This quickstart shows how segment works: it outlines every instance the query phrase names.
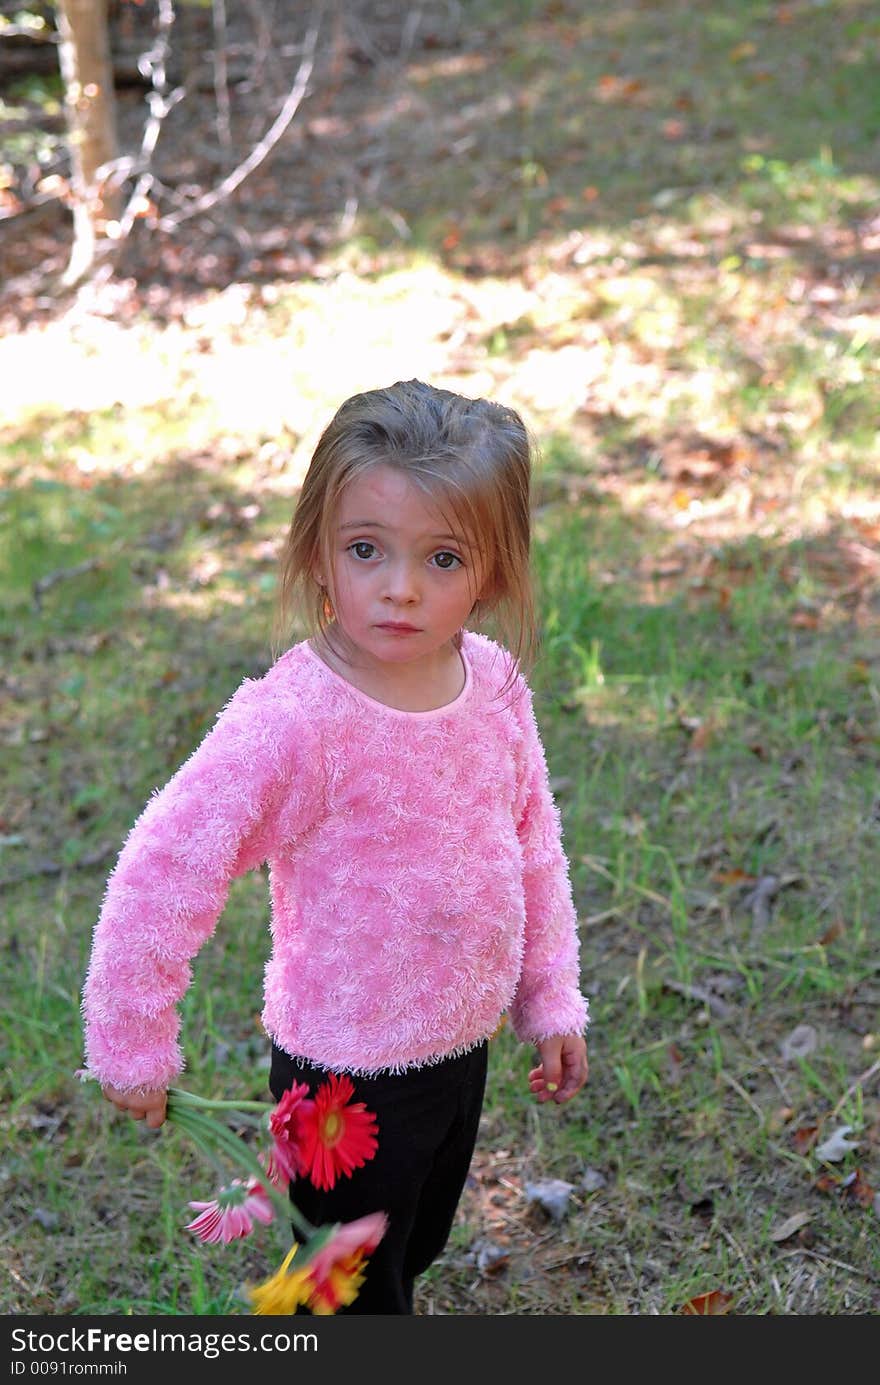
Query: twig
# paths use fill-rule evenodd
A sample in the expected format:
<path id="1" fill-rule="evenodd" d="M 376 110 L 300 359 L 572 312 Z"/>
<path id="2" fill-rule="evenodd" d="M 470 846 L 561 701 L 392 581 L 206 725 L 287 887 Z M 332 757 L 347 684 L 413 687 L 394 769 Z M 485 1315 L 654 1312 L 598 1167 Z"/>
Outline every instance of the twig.
<path id="1" fill-rule="evenodd" d="M 867 1280 L 872 1283 L 878 1283 L 878 1277 L 863 1269 L 824 1255 L 803 1247 L 797 1247 L 784 1254 L 783 1258 L 787 1259 L 797 1256 L 802 1256 L 814 1259 L 821 1263 L 833 1266 Z"/>
<path id="2" fill-rule="evenodd" d="M 618 915 L 623 912 L 622 907 L 616 906 L 605 910 L 593 915 L 586 916 L 582 921 L 586 927 L 598 924 Z"/>
<path id="3" fill-rule="evenodd" d="M 253 78 L 255 83 L 264 84 L 263 69 L 271 67 L 273 79 L 283 72 L 283 63 L 279 63 L 278 58 L 286 56 L 287 51 L 283 46 L 279 53 L 273 43 L 273 36 L 271 26 L 267 19 L 262 0 L 246 0 L 246 5 L 257 32 L 256 45 L 253 58 Z M 294 52 L 302 51 L 297 48 Z"/>
<path id="4" fill-rule="evenodd" d="M 739 1257 L 742 1263 L 747 1278 L 753 1293 L 757 1299 L 759 1296 L 759 1290 L 750 1272 L 749 1262 L 745 1253 L 735 1238 L 722 1224 L 718 1228 L 721 1234 Z"/>
<path id="5" fill-rule="evenodd" d="M 761 939 L 769 921 L 772 903 L 781 888 L 778 876 L 768 875 L 761 878 L 743 900 L 743 906 L 751 910 L 752 916 L 752 925 L 750 941 L 753 945 Z"/>
<path id="6" fill-rule="evenodd" d="M 57 569 L 34 581 L 32 585 L 33 600 L 38 611 L 42 608 L 42 597 L 45 592 L 54 585 L 63 580 L 81 575 L 96 568 L 103 566 L 105 561 L 104 557 L 92 557 L 70 567 Z"/>
<path id="7" fill-rule="evenodd" d="M 410 10 L 405 22 L 401 38 L 398 55 L 401 62 L 405 62 L 411 52 L 417 32 L 423 17 L 421 8 L 415 8 Z"/>
<path id="8" fill-rule="evenodd" d="M 631 882 L 630 888 L 637 894 L 652 901 L 671 912 L 672 904 L 668 898 L 646 887 Z M 597 858 L 592 856 L 580 856 L 580 862 L 613 883 L 617 884 L 616 876 Z"/>
<path id="9" fill-rule="evenodd" d="M 226 55 L 227 35 L 227 20 L 225 0 L 213 0 L 214 45 L 213 60 L 215 97 L 217 112 L 217 128 L 218 136 L 222 149 L 227 150 L 231 143 L 230 104 Z"/>
<path id="10" fill-rule="evenodd" d="M 589 1248 L 585 1248 L 541 1266 L 542 1273 L 546 1273 L 558 1269 L 572 1262 L 584 1262 L 593 1259 L 593 1254 Z"/>
<path id="11" fill-rule="evenodd" d="M 721 1078 L 734 1090 L 735 1090 L 758 1117 L 759 1124 L 762 1128 L 765 1123 L 765 1115 L 758 1105 L 754 1102 L 748 1093 L 733 1076 L 721 1068 L 720 1073 Z"/>
<path id="12" fill-rule="evenodd" d="M 152 88 L 147 98 L 149 115 L 144 127 L 140 150 L 136 158 L 118 159 L 100 169 L 98 175 L 121 181 L 134 172 L 138 172 L 138 178 L 115 229 L 115 233 L 104 248 L 104 256 L 116 256 L 129 235 L 155 180 L 151 163 L 164 119 L 185 94 L 183 88 L 167 90 L 166 62 L 170 44 L 170 32 L 175 20 L 173 0 L 158 0 L 158 14 L 156 38 L 152 48 L 139 57 L 138 67 L 142 74 L 150 77 Z M 109 268 L 105 266 L 104 275 L 109 274 Z"/>
<path id="13" fill-rule="evenodd" d="M 863 1087 L 876 1073 L 880 1072 L 880 1059 L 878 1059 L 850 1085 L 833 1109 L 831 1114 L 832 1118 L 836 1117 L 847 1100 L 858 1090 Z"/>
<path id="14" fill-rule="evenodd" d="M 710 1010 L 720 1018 L 726 1018 L 730 1013 L 730 1007 L 716 996 L 706 989 L 697 985 L 683 983 L 670 979 L 664 979 L 663 984 L 664 989 L 671 990 L 706 1005 Z"/>
<path id="15" fill-rule="evenodd" d="M 19 24 L 0 18 L 0 38 L 19 37 L 25 37 L 37 44 L 59 44 L 58 35 L 44 30 L 32 24 Z"/>
<path id="16" fill-rule="evenodd" d="M 278 142 L 290 124 L 305 95 L 312 72 L 318 35 L 324 10 L 325 0 L 319 0 L 315 13 L 315 20 L 307 35 L 304 46 L 304 55 L 291 88 L 279 114 L 262 139 L 239 165 L 211 191 L 196 199 L 180 211 L 160 218 L 155 224 L 161 231 L 173 230 L 183 222 L 208 210 L 230 195 L 265 159 Z"/>

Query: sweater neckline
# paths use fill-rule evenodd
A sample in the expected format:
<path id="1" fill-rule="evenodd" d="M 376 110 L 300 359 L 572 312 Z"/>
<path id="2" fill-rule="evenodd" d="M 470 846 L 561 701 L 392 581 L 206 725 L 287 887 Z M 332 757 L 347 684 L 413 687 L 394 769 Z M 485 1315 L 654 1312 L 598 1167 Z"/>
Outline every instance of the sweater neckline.
<path id="1" fill-rule="evenodd" d="M 469 658 L 465 652 L 464 641 L 458 652 L 464 671 L 464 684 L 457 696 L 447 703 L 435 708 L 420 710 L 411 710 L 398 708 L 374 698 L 357 687 L 328 665 L 312 647 L 309 641 L 305 640 L 302 645 L 308 656 L 329 680 L 343 687 L 353 699 L 394 717 L 423 721 L 449 714 L 458 710 L 469 698 L 472 685 L 472 672 Z"/>

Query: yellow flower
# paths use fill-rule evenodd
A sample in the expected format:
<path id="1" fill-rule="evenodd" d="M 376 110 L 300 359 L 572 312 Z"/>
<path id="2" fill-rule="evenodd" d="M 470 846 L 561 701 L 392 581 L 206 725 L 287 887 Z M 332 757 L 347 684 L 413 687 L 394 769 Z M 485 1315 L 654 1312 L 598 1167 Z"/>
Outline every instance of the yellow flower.
<path id="1" fill-rule="evenodd" d="M 290 1266 L 299 1247 L 295 1244 L 274 1276 L 259 1286 L 245 1288 L 254 1314 L 271 1315 L 291 1314 L 300 1306 L 307 1306 L 314 1315 L 332 1315 L 341 1307 L 346 1307 L 354 1301 L 364 1281 L 367 1258 L 376 1248 L 387 1229 L 388 1221 L 385 1213 L 372 1213 L 353 1222 L 322 1227 L 303 1250 L 304 1263 L 300 1269 L 291 1270 Z"/>
<path id="2" fill-rule="evenodd" d="M 311 1310 L 314 1315 L 333 1315 L 339 1307 L 350 1305 L 356 1298 L 364 1279 L 363 1257 L 353 1256 L 346 1261 L 337 1263 L 323 1281 L 319 1284 L 313 1283 L 310 1294 Z"/>
<path id="3" fill-rule="evenodd" d="M 286 1315 L 294 1313 L 298 1306 L 306 1304 L 313 1291 L 309 1267 L 298 1271 L 290 1271 L 289 1267 L 298 1248 L 296 1242 L 277 1272 L 262 1284 L 257 1286 L 247 1287 L 246 1292 L 255 1315 Z"/>

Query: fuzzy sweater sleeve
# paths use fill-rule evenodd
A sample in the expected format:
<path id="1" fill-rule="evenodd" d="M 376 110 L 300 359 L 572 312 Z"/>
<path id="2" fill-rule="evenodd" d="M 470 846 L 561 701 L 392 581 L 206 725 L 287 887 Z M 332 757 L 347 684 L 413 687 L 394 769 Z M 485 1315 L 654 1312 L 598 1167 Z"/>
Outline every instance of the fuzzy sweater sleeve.
<path id="1" fill-rule="evenodd" d="M 563 848 L 560 816 L 550 790 L 545 754 L 535 719 L 530 691 L 522 682 L 522 694 L 515 703 L 515 713 L 522 730 L 522 775 L 518 832 L 522 853 L 526 923 L 524 953 L 520 976 L 511 1009 L 512 1027 L 520 1040 L 533 1043 L 549 1036 L 582 1032 L 589 1022 L 588 1002 L 579 990 L 579 941 L 566 857 Z"/>
<path id="2" fill-rule="evenodd" d="M 184 1066 L 178 1039 L 180 1021 L 176 1006 L 191 981 L 190 960 L 210 935 L 225 904 L 232 879 L 263 862 L 279 845 L 306 829 L 317 814 L 316 755 L 294 699 L 267 691 L 266 681 L 246 680 L 223 709 L 209 733 L 162 790 L 155 793 L 131 830 L 107 884 L 83 992 L 86 1070 L 102 1082 L 126 1090 L 167 1086 Z"/>

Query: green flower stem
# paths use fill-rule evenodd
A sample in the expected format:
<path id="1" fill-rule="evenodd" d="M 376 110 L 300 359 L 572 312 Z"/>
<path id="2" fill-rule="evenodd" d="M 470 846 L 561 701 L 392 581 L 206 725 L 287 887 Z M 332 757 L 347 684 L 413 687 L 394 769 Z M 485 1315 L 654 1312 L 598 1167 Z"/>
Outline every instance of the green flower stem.
<path id="1" fill-rule="evenodd" d="M 197 1115 L 193 1112 L 178 1112 L 172 1114 L 172 1121 L 199 1143 L 219 1148 L 230 1158 L 245 1170 L 263 1183 L 267 1180 L 265 1170 L 258 1160 L 241 1140 L 216 1122 Z"/>
<path id="2" fill-rule="evenodd" d="M 194 1144 L 213 1166 L 217 1171 L 221 1179 L 225 1180 L 227 1176 L 227 1170 L 208 1140 L 200 1133 L 181 1124 L 182 1131 L 187 1134 Z M 173 1124 L 179 1124 L 176 1120 Z"/>
<path id="3" fill-rule="evenodd" d="M 243 1112 L 253 1111 L 268 1115 L 271 1108 L 263 1101 L 243 1101 L 205 1098 L 185 1090 L 171 1087 L 168 1090 L 169 1105 L 180 1108 L 186 1106 L 196 1107 L 207 1110 L 233 1110 Z"/>

